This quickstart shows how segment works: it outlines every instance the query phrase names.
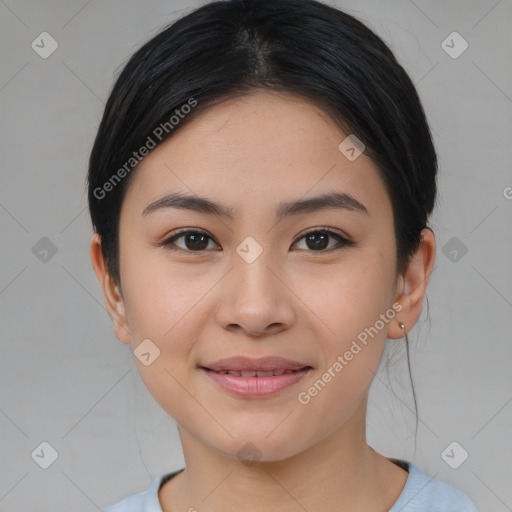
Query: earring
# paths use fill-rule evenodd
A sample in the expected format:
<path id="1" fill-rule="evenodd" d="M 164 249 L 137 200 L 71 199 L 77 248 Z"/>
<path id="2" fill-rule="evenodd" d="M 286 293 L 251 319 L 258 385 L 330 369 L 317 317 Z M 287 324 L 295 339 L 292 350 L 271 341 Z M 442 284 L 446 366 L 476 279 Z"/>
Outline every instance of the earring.
<path id="1" fill-rule="evenodd" d="M 406 332 L 404 323 L 400 322 L 399 321 L 399 326 L 402 331 L 404 336 L 405 336 L 405 340 L 407 349 L 408 351 L 408 336 Z"/>

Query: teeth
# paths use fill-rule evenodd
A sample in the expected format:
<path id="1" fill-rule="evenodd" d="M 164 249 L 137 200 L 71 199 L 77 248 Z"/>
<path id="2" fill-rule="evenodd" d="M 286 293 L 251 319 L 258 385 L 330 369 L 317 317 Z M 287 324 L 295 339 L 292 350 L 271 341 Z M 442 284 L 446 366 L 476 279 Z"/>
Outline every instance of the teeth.
<path id="1" fill-rule="evenodd" d="M 226 370 L 222 370 L 216 371 L 216 373 L 223 374 L 227 374 L 235 376 L 248 377 L 262 377 L 279 376 L 283 374 L 288 374 L 296 372 L 289 369 L 285 370 L 279 369 L 281 370 L 277 370 L 263 371 L 246 371 Z"/>
<path id="2" fill-rule="evenodd" d="M 256 374 L 259 377 L 273 376 L 276 374 L 272 371 L 257 371 Z"/>

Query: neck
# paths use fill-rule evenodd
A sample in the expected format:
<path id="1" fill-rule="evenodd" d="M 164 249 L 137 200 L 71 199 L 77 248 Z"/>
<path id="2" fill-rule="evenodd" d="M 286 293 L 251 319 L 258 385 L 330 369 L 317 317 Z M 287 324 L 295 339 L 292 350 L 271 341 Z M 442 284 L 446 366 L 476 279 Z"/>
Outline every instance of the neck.
<path id="1" fill-rule="evenodd" d="M 295 455 L 279 461 L 258 461 L 252 464 L 228 457 L 204 445 L 185 430 L 180 430 L 186 462 L 186 469 L 163 485 L 159 496 L 164 512 L 172 512 L 176 510 L 202 510 L 213 512 L 235 509 L 239 512 L 267 512 L 275 509 L 277 503 L 281 512 L 304 510 L 369 511 L 372 507 L 388 510 L 397 499 L 405 483 L 407 473 L 367 445 L 365 427 L 366 401 L 344 426 L 314 445 Z"/>

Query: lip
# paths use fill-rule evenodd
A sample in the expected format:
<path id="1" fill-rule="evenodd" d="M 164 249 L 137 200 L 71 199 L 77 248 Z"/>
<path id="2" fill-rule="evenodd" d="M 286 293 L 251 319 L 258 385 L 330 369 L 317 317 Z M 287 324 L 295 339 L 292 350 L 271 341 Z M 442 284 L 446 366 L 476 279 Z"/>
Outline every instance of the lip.
<path id="1" fill-rule="evenodd" d="M 238 397 L 255 398 L 275 395 L 281 391 L 299 382 L 312 370 L 312 366 L 280 357 L 268 357 L 257 359 L 242 357 L 235 357 L 217 361 L 200 367 L 202 372 L 217 385 Z M 222 371 L 249 372 L 268 372 L 274 370 L 279 372 L 288 371 L 279 375 L 265 376 L 240 376 L 227 373 L 217 373 Z"/>

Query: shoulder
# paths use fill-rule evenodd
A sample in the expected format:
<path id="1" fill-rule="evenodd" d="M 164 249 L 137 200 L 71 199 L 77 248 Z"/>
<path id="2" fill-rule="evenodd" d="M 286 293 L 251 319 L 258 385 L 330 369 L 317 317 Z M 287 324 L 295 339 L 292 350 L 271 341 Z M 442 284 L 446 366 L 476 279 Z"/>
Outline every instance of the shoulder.
<path id="1" fill-rule="evenodd" d="M 448 483 L 426 475 L 411 463 L 406 461 L 409 469 L 409 475 L 404 488 L 396 503 L 392 507 L 389 512 L 479 512 L 475 505 L 468 496 L 463 491 Z"/>
<path id="2" fill-rule="evenodd" d="M 120 501 L 101 511 L 103 512 L 144 512 L 144 501 L 148 491 L 145 491 L 139 492 L 128 496 L 124 498 Z"/>
<path id="3" fill-rule="evenodd" d="M 164 475 L 154 479 L 146 490 L 132 494 L 124 498 L 120 501 L 101 511 L 103 512 L 162 512 L 158 497 L 158 489 L 165 481 L 178 472 L 173 473 Z"/>

